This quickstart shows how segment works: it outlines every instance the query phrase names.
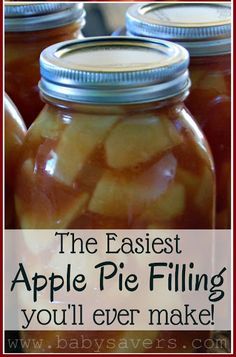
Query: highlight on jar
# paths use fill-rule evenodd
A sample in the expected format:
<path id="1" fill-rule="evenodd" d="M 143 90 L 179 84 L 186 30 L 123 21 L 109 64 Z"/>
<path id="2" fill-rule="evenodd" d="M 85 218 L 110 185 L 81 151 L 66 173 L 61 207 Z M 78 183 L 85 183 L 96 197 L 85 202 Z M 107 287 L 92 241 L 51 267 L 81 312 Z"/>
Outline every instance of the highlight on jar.
<path id="1" fill-rule="evenodd" d="M 150 3 L 137 4 L 130 7 L 126 14 L 126 28 L 119 31 L 131 36 L 137 36 L 166 39 L 182 45 L 190 52 L 190 77 L 192 83 L 189 96 L 186 100 L 186 105 L 197 121 L 205 134 L 210 146 L 213 155 L 216 171 L 217 188 L 216 203 L 216 228 L 229 230 L 231 217 L 231 11 L 230 2 L 222 4 L 218 3 L 210 4 L 172 4 L 164 3 L 160 4 Z"/>
<path id="2" fill-rule="evenodd" d="M 8 229 L 15 228 L 15 217 L 14 196 L 15 180 L 17 169 L 17 162 L 20 157 L 21 153 L 21 149 L 26 133 L 26 128 L 23 120 L 19 112 L 9 97 L 5 94 L 4 100 L 5 116 L 5 227 Z"/>

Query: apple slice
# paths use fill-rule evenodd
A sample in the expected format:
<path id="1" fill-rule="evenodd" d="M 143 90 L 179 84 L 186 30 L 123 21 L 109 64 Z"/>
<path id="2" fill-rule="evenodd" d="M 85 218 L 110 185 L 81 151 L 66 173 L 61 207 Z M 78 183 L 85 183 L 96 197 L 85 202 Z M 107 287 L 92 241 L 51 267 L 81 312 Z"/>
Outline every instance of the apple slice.
<path id="1" fill-rule="evenodd" d="M 86 208 L 87 204 L 89 200 L 89 193 L 83 193 L 76 197 L 69 207 L 59 212 L 51 213 L 50 215 L 45 212 L 44 213 L 36 211 L 25 211 L 20 198 L 16 194 L 15 199 L 15 203 L 20 223 L 21 229 L 63 229 L 68 227 L 70 223 L 84 212 Z M 34 250 L 33 247 L 28 246 L 29 249 Z"/>
<path id="2" fill-rule="evenodd" d="M 204 68 L 199 68 L 194 66 L 190 66 L 190 76 L 192 84 L 193 89 L 194 88 L 198 87 L 198 86 L 201 81 L 206 75 L 206 70 L 202 69 Z"/>
<path id="3" fill-rule="evenodd" d="M 172 154 L 166 154 L 163 158 L 153 165 L 147 170 L 138 175 L 128 176 L 119 174 L 109 170 L 106 170 L 97 185 L 89 205 L 89 209 L 91 212 L 111 217 L 127 219 L 139 214 L 149 205 L 157 199 L 166 191 L 169 184 L 175 176 L 176 170 L 176 160 Z"/>
<path id="4" fill-rule="evenodd" d="M 125 177 L 121 177 L 114 175 L 111 171 L 106 171 L 98 183 L 95 190 L 91 200 L 89 204 L 89 209 L 91 212 L 101 214 L 107 216 L 121 218 L 127 218 L 129 213 L 132 216 L 134 213 L 134 193 L 136 189 L 135 185 Z M 136 200 L 139 200 L 139 194 Z"/>
<path id="5" fill-rule="evenodd" d="M 51 109 L 47 107 L 39 114 L 37 120 L 33 126 L 35 125 L 35 129 L 39 130 L 41 137 L 54 140 L 59 138 L 59 137 L 63 130 L 65 126 L 64 121 L 63 123 L 63 118 L 57 115 L 56 114 L 53 110 L 49 110 Z"/>
<path id="6" fill-rule="evenodd" d="M 145 118 L 141 117 L 137 118 L 125 120 L 118 124 L 111 132 L 106 141 L 105 145 L 106 157 L 108 165 L 112 168 L 121 169 L 129 168 L 148 161 L 157 155 L 181 143 L 182 139 L 180 135 L 175 128 L 171 121 L 166 118 L 160 118 L 153 116 Z"/>
<path id="7" fill-rule="evenodd" d="M 176 176 L 177 181 L 183 184 L 186 188 L 194 193 L 198 188 L 199 186 L 199 177 L 184 169 L 178 167 L 177 169 Z"/>
<path id="8" fill-rule="evenodd" d="M 57 162 L 55 170 L 55 178 L 67 185 L 71 186 L 82 168 L 85 162 L 98 145 L 102 144 L 105 137 L 118 118 L 117 116 L 105 116 L 101 117 L 94 115 L 77 114 L 73 116 L 73 119 L 69 125 L 65 130 L 61 139 L 58 144 L 55 154 L 57 155 Z"/>
<path id="9" fill-rule="evenodd" d="M 169 221 L 183 214 L 185 207 L 185 187 L 178 183 L 171 183 L 167 191 L 163 193 L 160 197 L 145 210 L 142 216 L 147 220 L 154 222 L 155 221 Z"/>
<path id="10" fill-rule="evenodd" d="M 226 84 L 225 77 L 220 73 L 211 73 L 213 74 L 204 77 L 199 81 L 198 86 L 200 89 L 209 90 L 215 90 L 221 94 L 225 94 L 228 93 L 227 86 L 227 82 Z"/>

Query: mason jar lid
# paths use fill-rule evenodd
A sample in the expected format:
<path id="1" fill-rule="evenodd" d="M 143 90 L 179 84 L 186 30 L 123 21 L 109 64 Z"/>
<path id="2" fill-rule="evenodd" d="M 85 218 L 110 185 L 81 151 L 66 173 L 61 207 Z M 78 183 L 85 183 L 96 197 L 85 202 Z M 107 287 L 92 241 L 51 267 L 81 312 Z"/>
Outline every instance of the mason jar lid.
<path id="1" fill-rule="evenodd" d="M 231 8 L 229 3 L 147 3 L 132 5 L 128 10 L 126 16 L 126 26 L 128 34 L 148 37 L 165 39 L 174 41 L 184 46 L 189 51 L 191 56 L 206 56 L 224 54 L 231 52 Z"/>
<path id="2" fill-rule="evenodd" d="M 189 56 L 187 51 L 181 46 L 167 41 L 147 39 L 135 37 L 95 37 L 87 39 L 68 41 L 53 45 L 45 49 L 41 54 L 40 60 L 41 78 L 39 87 L 43 95 L 67 101 L 82 103 L 106 104 L 147 102 L 169 98 L 188 90 L 190 84 L 188 72 Z"/>
<path id="3" fill-rule="evenodd" d="M 5 5 L 5 28 L 6 32 L 22 32 L 43 30 L 53 28 L 64 26 L 71 23 L 75 21 L 81 21 L 82 25 L 84 21 L 85 16 L 85 12 L 83 7 L 83 3 L 72 4 L 64 3 L 47 3 L 49 2 L 41 3 L 21 3 L 13 4 L 15 3 Z"/>

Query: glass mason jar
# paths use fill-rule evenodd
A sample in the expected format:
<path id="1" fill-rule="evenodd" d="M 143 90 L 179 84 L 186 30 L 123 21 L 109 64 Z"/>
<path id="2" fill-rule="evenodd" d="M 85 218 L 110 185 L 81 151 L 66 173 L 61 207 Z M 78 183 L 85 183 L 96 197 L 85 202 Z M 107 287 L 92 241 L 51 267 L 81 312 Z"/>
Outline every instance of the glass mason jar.
<path id="1" fill-rule="evenodd" d="M 128 229 L 137 228 L 150 229 L 155 228 L 212 229 L 214 225 L 214 169 L 208 145 L 202 133 L 183 103 L 188 93 L 190 83 L 187 70 L 189 59 L 188 52 L 181 46 L 165 41 L 153 41 L 139 38 L 101 37 L 57 44 L 44 50 L 41 55 L 41 80 L 39 85 L 45 106 L 29 130 L 25 142 L 17 182 L 15 197 L 18 218 L 21 228 L 40 229 L 53 228 L 96 229 L 117 228 Z M 62 331 L 56 334 L 62 338 L 78 338 L 82 335 L 92 338 L 96 335 L 105 338 L 129 338 L 133 335 L 143 339 L 152 337 L 153 343 L 152 351 L 156 351 L 155 337 L 175 337 L 180 341 L 191 341 L 195 335 L 204 336 L 204 332 L 116 332 L 106 332 Z M 56 351 L 55 332 L 51 331 L 39 333 L 51 346 L 50 352 Z M 103 347 L 102 352 L 128 352 L 115 346 L 111 349 Z M 23 332 L 26 337 L 37 336 L 37 332 Z M 73 352 L 69 347 L 62 352 Z M 174 352 L 183 350 L 178 346 Z M 186 351 L 193 351 L 190 346 Z M 93 352 L 92 348 L 86 352 Z M 84 352 L 78 348 L 77 352 Z"/>
<path id="2" fill-rule="evenodd" d="M 5 94 L 4 100 L 5 118 L 5 229 L 11 229 L 16 228 L 15 223 L 14 195 L 14 191 L 16 172 L 17 163 L 19 159 L 22 146 L 26 133 L 26 128 L 22 118 L 14 104 L 9 97 Z"/>
<path id="3" fill-rule="evenodd" d="M 230 55 L 231 49 L 231 10 L 229 4 L 141 4 L 132 6 L 127 10 L 126 25 L 128 34 L 171 40 L 184 46 L 190 52 L 190 76 L 192 84 L 189 96 L 186 101 L 186 105 L 200 125 L 206 135 L 212 151 L 215 163 L 217 182 L 216 228 L 226 229 L 230 227 L 231 205 L 231 109 L 231 95 L 230 91 L 231 73 Z"/>
<path id="4" fill-rule="evenodd" d="M 65 4 L 36 3 L 34 4 L 11 4 L 5 5 L 5 76 L 6 90 L 18 108 L 25 121 L 28 128 L 44 106 L 40 98 L 38 88 L 38 82 L 40 78 L 39 63 L 39 57 L 42 50 L 52 44 L 63 41 L 78 38 L 82 36 L 82 29 L 85 23 L 85 12 L 83 9 L 83 4 Z"/>
<path id="5" fill-rule="evenodd" d="M 223 229 L 230 228 L 231 214 L 231 93 L 231 74 L 230 55 L 222 55 L 220 56 L 193 58 L 191 62 L 192 84 L 191 92 L 186 104 L 190 110 L 195 116 L 204 132 L 205 132 L 213 154 L 216 172 L 217 199 L 216 212 L 216 228 Z"/>

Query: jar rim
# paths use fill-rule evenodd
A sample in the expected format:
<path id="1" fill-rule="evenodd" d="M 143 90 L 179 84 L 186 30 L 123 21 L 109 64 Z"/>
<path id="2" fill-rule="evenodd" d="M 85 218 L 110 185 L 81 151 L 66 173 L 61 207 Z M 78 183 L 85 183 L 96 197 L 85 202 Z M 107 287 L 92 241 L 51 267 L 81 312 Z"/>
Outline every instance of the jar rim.
<path id="1" fill-rule="evenodd" d="M 146 3 L 132 5 L 128 9 L 126 15 L 126 26 L 128 34 L 133 35 L 171 40 L 185 47 L 190 52 L 190 56 L 202 56 L 226 54 L 231 52 L 231 9 L 230 4 L 226 3 L 168 3 L 166 4 Z M 204 13 L 207 9 L 210 17 L 206 20 Z"/>
<path id="2" fill-rule="evenodd" d="M 11 4 L 5 5 L 5 32 L 24 32 L 37 31 L 49 29 L 56 28 L 68 25 L 74 22 L 80 22 L 82 28 L 85 23 L 85 17 L 86 13 L 83 6 L 83 3 L 76 3 L 71 4 L 61 3 L 38 3 L 34 4 L 30 3 L 31 4 L 25 4 L 17 5 Z"/>
<path id="3" fill-rule="evenodd" d="M 175 96 L 188 89 L 190 84 L 188 72 L 189 58 L 188 52 L 182 47 L 176 44 L 161 40 L 154 40 L 135 37 L 131 38 L 126 37 L 94 37 L 86 39 L 62 42 L 47 48 L 42 52 L 40 58 L 41 80 L 39 84 L 40 90 L 47 95 L 60 99 L 71 101 L 89 103 L 106 103 L 110 104 L 140 102 L 160 100 Z"/>

